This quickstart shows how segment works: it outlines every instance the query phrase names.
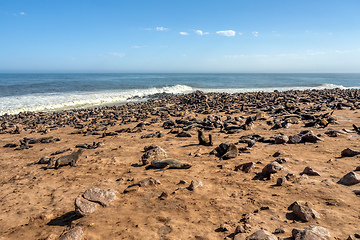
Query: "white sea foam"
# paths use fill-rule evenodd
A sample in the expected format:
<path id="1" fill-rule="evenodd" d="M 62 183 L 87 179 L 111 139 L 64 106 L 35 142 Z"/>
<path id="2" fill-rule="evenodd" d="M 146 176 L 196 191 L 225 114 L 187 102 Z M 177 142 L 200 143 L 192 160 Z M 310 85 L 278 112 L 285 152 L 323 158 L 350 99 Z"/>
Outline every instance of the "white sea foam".
<path id="1" fill-rule="evenodd" d="M 144 96 L 146 101 L 146 96 L 159 93 L 171 93 L 176 94 L 189 93 L 193 91 L 191 87 L 184 85 L 176 85 L 176 86 L 157 88 L 152 88 L 140 90 L 141 89 L 122 91 L 112 91 L 90 92 L 51 93 L 41 93 L 28 95 L 5 97 L 0 98 L 1 105 L 0 108 L 0 115 L 9 114 L 16 114 L 20 112 L 45 112 L 90 107 L 108 105 L 118 103 L 124 103 L 137 101 Z"/>
<path id="2" fill-rule="evenodd" d="M 328 84 L 324 84 L 314 87 L 280 87 L 258 88 L 206 88 L 195 88 L 185 85 L 177 85 L 169 87 L 143 89 L 139 89 L 122 91 L 110 91 L 88 92 L 53 93 L 41 93 L 28 95 L 5 97 L 0 98 L 0 116 L 6 114 L 16 114 L 20 112 L 44 112 L 57 111 L 71 109 L 92 107 L 108 105 L 119 103 L 135 102 L 141 100 L 146 100 L 146 96 L 159 93 L 163 93 L 184 94 L 192 92 L 196 90 L 200 90 L 206 93 L 211 92 L 243 93 L 246 92 L 271 92 L 275 90 L 281 91 L 315 89 L 331 89 L 338 88 L 342 89 L 355 88 L 360 88 L 360 87 L 344 87 L 340 85 Z"/>
<path id="3" fill-rule="evenodd" d="M 309 86 L 289 87 L 277 87 L 257 88 L 233 88 L 213 89 L 198 89 L 200 90 L 207 93 L 212 92 L 220 92 L 235 93 L 256 92 L 272 92 L 276 90 L 280 91 L 299 90 L 304 90 L 313 89 L 318 90 L 329 89 L 333 89 L 337 88 L 342 89 L 357 88 L 359 87 L 345 87 L 341 85 L 327 84 L 323 84 L 319 86 L 309 87 Z"/>

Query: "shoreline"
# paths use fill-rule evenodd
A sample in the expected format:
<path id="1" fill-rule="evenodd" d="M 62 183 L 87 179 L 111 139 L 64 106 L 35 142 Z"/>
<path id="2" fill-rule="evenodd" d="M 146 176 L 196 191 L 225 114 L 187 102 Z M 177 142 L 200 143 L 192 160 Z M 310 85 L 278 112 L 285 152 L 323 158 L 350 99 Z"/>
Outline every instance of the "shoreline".
<path id="1" fill-rule="evenodd" d="M 351 235 L 358 234 L 359 196 L 354 193 L 360 189 L 360 184 L 347 186 L 338 182 L 344 175 L 360 167 L 360 155 L 349 157 L 341 157 L 341 152 L 347 148 L 359 150 L 360 135 L 353 125 L 360 127 L 360 89 L 329 89 L 325 90 L 286 91 L 241 93 L 205 93 L 198 91 L 182 95 L 174 95 L 138 103 L 69 110 L 49 113 L 22 113 L 14 115 L 0 116 L 0 170 L 0 192 L 2 196 L 0 219 L 0 235 L 7 239 L 55 239 L 76 226 L 82 229 L 84 239 L 195 239 L 243 239 L 261 229 L 274 233 L 279 228 L 278 237 L 287 238 L 292 236 L 292 229 L 303 229 L 311 225 L 325 227 L 333 239 L 344 239 Z M 74 201 L 88 189 L 116 190 L 116 199 L 105 207 L 98 206 L 96 211 L 81 217 L 75 216 Z M 169 158 L 189 163 L 192 167 L 181 169 L 149 169 L 150 163 L 143 165 L 145 150 L 152 144 L 162 147 Z M 46 168 L 47 164 L 38 164 L 40 158 L 46 156 L 58 158 L 79 149 L 85 149 L 75 167 L 66 166 Z M 314 209 L 321 217 L 302 222 L 288 207 L 296 201 Z M 216 149 L 231 143 L 235 144 L 236 154 L 229 159 L 221 159 Z M 265 166 L 276 160 L 282 167 L 261 179 Z M 211 134 L 213 146 L 199 145 L 198 130 L 202 130 L 206 138 Z M 156 184 L 143 186 L 136 183 L 150 177 L 157 180 Z M 305 167 L 310 167 L 320 175 L 303 174 Z M 193 192 L 189 186 L 192 181 L 202 181 Z M 244 163 L 253 163 L 248 172 L 241 170 Z M 278 178 L 283 178 L 284 184 L 277 185 Z"/>

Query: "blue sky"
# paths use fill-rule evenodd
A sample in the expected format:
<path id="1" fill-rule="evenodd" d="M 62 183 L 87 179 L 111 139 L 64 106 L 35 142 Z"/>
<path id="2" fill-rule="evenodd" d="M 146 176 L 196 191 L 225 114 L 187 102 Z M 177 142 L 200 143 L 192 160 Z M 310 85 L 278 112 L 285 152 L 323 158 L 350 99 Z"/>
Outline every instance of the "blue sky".
<path id="1" fill-rule="evenodd" d="M 360 0 L 236 0 L 231 1 L 199 0 L 168 0 L 164 1 L 150 0 L 105 0 L 101 1 L 87 0 L 0 0 L 0 72 L 171 72 L 231 72 L 360 72 Z"/>

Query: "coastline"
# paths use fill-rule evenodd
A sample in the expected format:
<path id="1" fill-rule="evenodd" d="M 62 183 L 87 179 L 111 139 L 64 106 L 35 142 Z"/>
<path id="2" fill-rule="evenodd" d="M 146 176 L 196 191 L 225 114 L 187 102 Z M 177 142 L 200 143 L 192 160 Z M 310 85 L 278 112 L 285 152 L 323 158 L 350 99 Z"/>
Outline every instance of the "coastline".
<path id="1" fill-rule="evenodd" d="M 0 168 L 3 173 L 0 180 L 0 190 L 2 197 L 2 211 L 0 217 L 0 235 L 8 239 L 56 239 L 63 233 L 76 226 L 82 228 L 85 239 L 159 239 L 180 239 L 189 238 L 216 239 L 225 238 L 231 234 L 236 239 L 245 238 L 261 228 L 273 233 L 279 227 L 285 231 L 276 235 L 283 238 L 291 237 L 292 229 L 315 225 L 325 227 L 331 235 L 331 239 L 347 237 L 358 232 L 359 198 L 353 191 L 360 190 L 360 184 L 348 186 L 337 183 L 345 174 L 358 168 L 360 155 L 340 158 L 342 150 L 348 148 L 359 150 L 360 134 L 353 129 L 353 124 L 360 127 L 360 89 L 330 89 L 325 90 L 286 91 L 241 93 L 204 93 L 200 91 L 182 95 L 173 95 L 132 104 L 119 104 L 86 109 L 77 109 L 47 113 L 22 113 L 0 117 L 1 126 L 0 145 L 1 149 Z M 80 218 L 69 218 L 74 210 L 74 199 L 88 189 L 96 187 L 105 190 L 112 189 L 117 191 L 116 198 L 109 206 L 98 208 L 95 212 Z M 170 158 L 190 163 L 191 169 L 147 169 L 141 162 L 145 147 L 154 144 L 162 147 Z M 78 149 L 81 144 L 86 148 L 76 167 L 66 166 L 56 169 L 43 169 L 47 165 L 33 164 L 43 157 L 60 150 L 72 149 L 64 153 L 53 156 L 57 158 Z M 288 207 L 296 201 L 303 201 L 319 213 L 320 218 L 304 222 L 294 217 Z M 210 153 L 224 142 L 234 143 L 238 150 L 238 156 L 219 162 L 219 157 Z M 266 165 L 279 158 L 272 155 L 277 152 L 281 153 L 283 169 L 263 179 L 256 178 Z M 289 143 L 290 137 L 308 130 L 321 140 L 310 142 Z M 160 185 L 141 187 L 132 192 L 124 193 L 128 186 L 149 177 L 159 180 Z M 213 146 L 199 145 L 197 129 L 213 136 Z M 256 163 L 250 172 L 234 171 L 238 165 L 249 162 Z M 294 173 L 294 177 L 281 186 L 276 186 L 277 179 L 288 175 Z M 203 185 L 194 191 L 187 189 L 192 180 L 201 181 Z M 318 171 L 320 176 L 301 174 L 306 166 Z M 233 233 L 238 226 L 244 227 L 244 232 Z M 192 137 L 180 137 L 181 132 L 188 132 Z M 43 138 L 51 140 L 43 143 L 34 141 Z M 164 191 L 168 197 L 163 199 L 159 198 Z M 16 147 L 2 147 L 11 142 Z M 27 139 L 34 139 L 33 143 L 24 143 Z M 251 140 L 255 141 L 254 146 L 248 147 Z M 333 128 L 332 136 L 327 132 Z"/>

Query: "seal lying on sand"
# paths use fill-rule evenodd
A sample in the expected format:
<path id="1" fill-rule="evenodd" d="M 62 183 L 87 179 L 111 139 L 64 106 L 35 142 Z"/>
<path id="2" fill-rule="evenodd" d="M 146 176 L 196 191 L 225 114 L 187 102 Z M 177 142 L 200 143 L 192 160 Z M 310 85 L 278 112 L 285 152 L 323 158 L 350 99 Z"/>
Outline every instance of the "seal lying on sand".
<path id="1" fill-rule="evenodd" d="M 187 169 L 191 167 L 192 165 L 188 163 L 184 162 L 181 162 L 175 159 L 159 159 L 151 162 L 151 165 L 146 168 L 163 168 L 167 167 L 173 169 Z"/>
<path id="2" fill-rule="evenodd" d="M 71 165 L 73 168 L 80 157 L 81 155 L 85 150 L 86 149 L 80 149 L 76 151 L 75 151 L 72 153 L 71 154 L 59 157 L 55 162 L 55 169 L 58 169 L 58 167 L 67 165 Z M 47 169 L 52 167 L 54 165 L 53 160 L 54 159 L 51 159 L 49 165 L 46 167 Z"/>

